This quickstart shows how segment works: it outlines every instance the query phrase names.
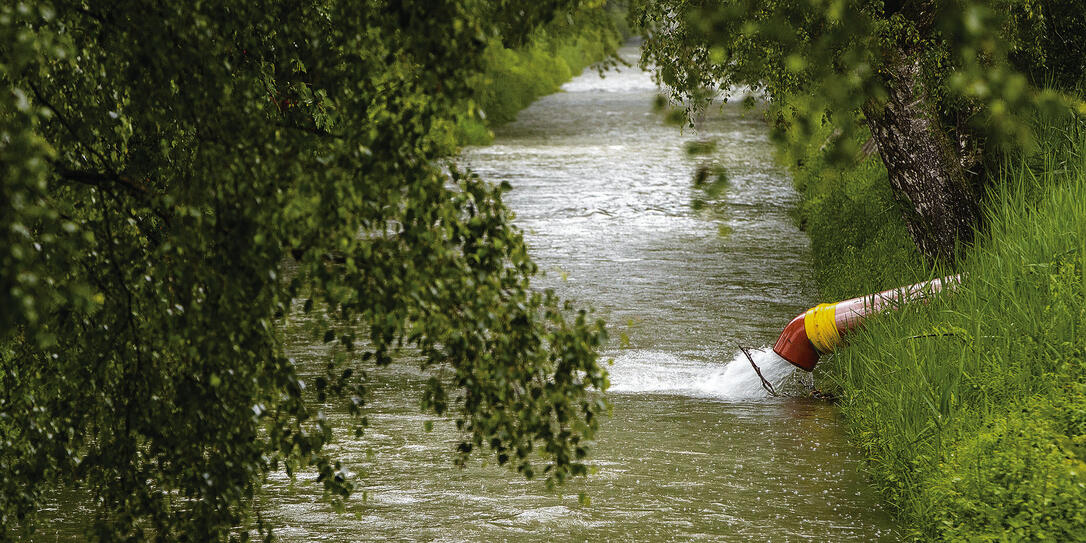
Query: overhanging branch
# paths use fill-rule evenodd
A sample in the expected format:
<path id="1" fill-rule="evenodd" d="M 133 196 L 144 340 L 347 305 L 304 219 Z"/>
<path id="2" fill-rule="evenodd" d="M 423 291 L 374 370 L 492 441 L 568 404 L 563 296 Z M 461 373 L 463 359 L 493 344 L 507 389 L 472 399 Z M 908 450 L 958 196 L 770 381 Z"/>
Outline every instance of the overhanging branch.
<path id="1" fill-rule="evenodd" d="M 54 169 L 58 176 L 63 179 L 98 188 L 105 189 L 109 186 L 119 186 L 123 188 L 127 191 L 142 196 L 150 195 L 150 191 L 145 187 L 138 184 L 126 177 L 118 174 L 78 170 L 73 170 L 54 163 Z"/>

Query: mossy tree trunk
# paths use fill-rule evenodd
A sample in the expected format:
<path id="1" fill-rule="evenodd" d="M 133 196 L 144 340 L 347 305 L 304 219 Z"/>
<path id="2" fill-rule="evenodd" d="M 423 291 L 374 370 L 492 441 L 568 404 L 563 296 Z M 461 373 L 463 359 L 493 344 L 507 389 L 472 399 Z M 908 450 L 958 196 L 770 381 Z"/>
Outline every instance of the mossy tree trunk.
<path id="1" fill-rule="evenodd" d="M 980 217 L 978 201 L 967 170 L 968 153 L 953 142 L 936 112 L 922 73 L 919 56 L 906 50 L 890 51 L 885 65 L 887 96 L 885 101 L 869 100 L 862 108 L 886 169 L 896 197 L 903 205 L 906 226 L 918 248 L 930 260 L 945 260 L 953 258 L 957 248 L 971 242 Z"/>

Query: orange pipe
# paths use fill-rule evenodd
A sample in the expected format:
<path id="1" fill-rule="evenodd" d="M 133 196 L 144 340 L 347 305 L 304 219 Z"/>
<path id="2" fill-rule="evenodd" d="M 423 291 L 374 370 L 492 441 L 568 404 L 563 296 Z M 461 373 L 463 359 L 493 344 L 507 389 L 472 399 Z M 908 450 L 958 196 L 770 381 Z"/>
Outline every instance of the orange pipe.
<path id="1" fill-rule="evenodd" d="M 812 371 L 822 354 L 831 352 L 843 342 L 842 337 L 861 325 L 866 317 L 888 309 L 893 309 L 905 303 L 924 299 L 936 292 L 960 283 L 960 276 L 955 275 L 829 304 L 821 304 L 794 318 L 783 330 L 773 348 L 774 352 L 794 365 L 806 371 Z"/>

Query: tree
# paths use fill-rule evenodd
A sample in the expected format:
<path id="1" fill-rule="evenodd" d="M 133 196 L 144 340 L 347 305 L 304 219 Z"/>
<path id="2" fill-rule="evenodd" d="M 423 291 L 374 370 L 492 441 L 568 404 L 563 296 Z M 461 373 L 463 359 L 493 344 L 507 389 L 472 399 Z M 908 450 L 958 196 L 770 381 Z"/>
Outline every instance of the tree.
<path id="1" fill-rule="evenodd" d="M 603 323 L 529 284 L 536 270 L 501 198 L 504 190 L 441 163 L 434 131 L 471 104 L 470 81 L 487 41 L 495 36 L 516 44 L 553 17 L 582 7 L 577 0 L 552 0 L 528 5 L 507 0 L 343 1 L 256 2 L 235 0 L 176 2 L 50 0 L 0 5 L 0 421 L 0 541 L 18 538 L 33 529 L 35 513 L 54 487 L 75 481 L 98 498 L 93 536 L 99 539 L 220 540 L 236 534 L 262 478 L 271 470 L 315 469 L 332 499 L 348 497 L 353 484 L 324 446 L 332 435 L 317 403 L 339 397 L 364 426 L 365 367 L 389 364 L 400 348 L 416 348 L 433 374 L 423 399 L 427 409 L 452 417 L 463 433 L 459 461 L 481 446 L 528 477 L 541 473 L 550 485 L 586 471 L 582 461 L 605 404 L 606 372 L 596 363 Z M 326 375 L 306 384 L 283 353 L 276 322 L 294 308 L 322 315 L 321 337 L 348 354 L 329 361 Z"/>
<path id="2" fill-rule="evenodd" d="M 771 102 L 777 137 L 804 146 L 825 122 L 838 128 L 826 149 L 840 164 L 856 156 L 858 127 L 866 126 L 888 171 L 890 183 L 905 212 L 905 222 L 919 250 L 932 259 L 952 259 L 958 247 L 969 243 L 980 221 L 979 202 L 993 164 L 1008 146 L 1029 146 L 1028 110 L 1075 107 L 1086 114 L 1081 102 L 1060 94 L 1054 89 L 1036 90 L 1041 82 L 1069 89 L 1083 82 L 1085 34 L 1067 30 L 1084 27 L 1086 16 L 1078 2 L 1067 0 L 992 0 L 987 2 L 918 0 L 731 0 L 719 3 L 690 0 L 642 1 L 634 13 L 647 32 L 643 62 L 657 65 L 659 77 L 679 100 L 702 97 L 707 90 L 744 86 L 766 95 Z"/>

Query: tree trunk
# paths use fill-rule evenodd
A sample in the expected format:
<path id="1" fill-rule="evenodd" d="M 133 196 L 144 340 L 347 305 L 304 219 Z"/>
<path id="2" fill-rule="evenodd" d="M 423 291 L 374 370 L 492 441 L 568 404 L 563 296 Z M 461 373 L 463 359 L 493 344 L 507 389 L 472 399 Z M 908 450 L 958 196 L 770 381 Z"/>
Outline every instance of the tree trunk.
<path id="1" fill-rule="evenodd" d="M 937 117 L 925 85 L 918 56 L 894 50 L 885 65 L 888 96 L 885 102 L 868 101 L 862 109 L 887 171 L 895 196 L 903 205 L 906 226 L 919 250 L 931 260 L 945 260 L 953 258 L 958 247 L 970 243 L 979 221 L 979 206 L 961 157 Z"/>

